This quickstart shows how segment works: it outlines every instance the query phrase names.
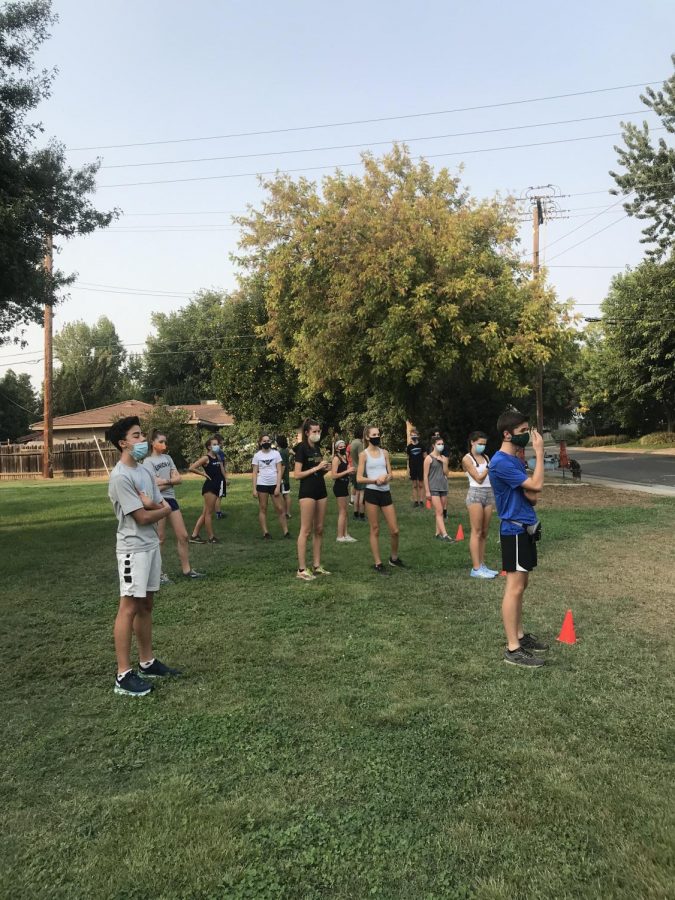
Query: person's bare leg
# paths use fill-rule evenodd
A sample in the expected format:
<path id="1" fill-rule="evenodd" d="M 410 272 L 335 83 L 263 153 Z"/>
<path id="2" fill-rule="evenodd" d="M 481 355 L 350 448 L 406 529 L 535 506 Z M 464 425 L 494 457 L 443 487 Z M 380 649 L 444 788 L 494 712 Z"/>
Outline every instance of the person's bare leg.
<path id="1" fill-rule="evenodd" d="M 179 510 L 175 510 L 169 515 L 169 520 L 175 533 L 177 544 L 177 549 L 183 573 L 186 574 L 191 571 L 191 565 L 189 559 L 188 534 L 184 522 L 182 514 Z M 165 520 L 160 520 L 160 524 L 163 525 Z"/>
<path id="2" fill-rule="evenodd" d="M 485 566 L 485 556 L 488 533 L 493 510 L 492 506 L 482 508 L 482 523 L 480 547 L 480 556 L 481 564 Z"/>
<path id="3" fill-rule="evenodd" d="M 288 532 L 288 528 L 284 504 L 281 496 L 276 496 L 272 495 L 272 499 L 281 529 L 285 536 Z"/>
<path id="4" fill-rule="evenodd" d="M 121 596 L 118 611 L 115 619 L 113 632 L 118 674 L 125 672 L 132 668 L 131 661 L 131 643 L 134 620 L 138 612 L 140 600 L 132 597 Z"/>
<path id="5" fill-rule="evenodd" d="M 524 584 L 523 591 L 521 594 L 519 603 L 518 608 L 518 631 L 517 631 L 519 640 L 524 636 L 524 630 L 522 620 L 523 601 L 524 593 L 528 585 L 529 581 L 529 573 L 522 573 L 524 576 Z"/>
<path id="6" fill-rule="evenodd" d="M 154 593 L 148 592 L 145 598 L 138 600 L 138 611 L 133 622 L 133 628 L 136 639 L 139 661 L 145 663 L 149 662 L 153 659 L 152 648 L 152 614 Z"/>
<path id="7" fill-rule="evenodd" d="M 313 540 L 312 544 L 313 550 L 313 564 L 315 568 L 321 565 L 321 555 L 325 517 L 327 505 L 327 497 L 316 501 L 314 513 L 313 530 Z"/>
<path id="8" fill-rule="evenodd" d="M 436 535 L 446 535 L 447 533 L 443 516 L 442 497 L 432 496 L 431 500 L 435 515 Z"/>
<path id="9" fill-rule="evenodd" d="M 308 539 L 312 531 L 314 520 L 314 509 L 316 502 L 310 498 L 299 499 L 300 513 L 300 527 L 297 542 L 298 568 L 303 571 L 306 567 L 306 548 Z"/>
<path id="10" fill-rule="evenodd" d="M 263 535 L 268 532 L 267 523 L 267 515 L 268 499 L 269 495 L 265 492 L 258 492 L 258 501 L 259 505 L 258 516 L 259 522 Z"/>
<path id="11" fill-rule="evenodd" d="M 205 506 L 203 515 L 204 517 L 204 523 L 209 539 L 215 538 L 212 521 L 217 496 L 211 493 L 204 494 Z"/>
<path id="12" fill-rule="evenodd" d="M 284 502 L 285 508 L 285 512 L 288 519 L 291 515 L 291 507 L 292 495 L 290 491 L 283 495 Z"/>
<path id="13" fill-rule="evenodd" d="M 205 521 L 205 506 L 197 521 L 192 531 L 192 537 L 198 537 L 203 526 Z M 205 495 L 204 496 L 204 504 L 206 504 Z"/>
<path id="14" fill-rule="evenodd" d="M 507 572 L 506 583 L 502 605 L 502 617 L 507 641 L 508 649 L 512 651 L 520 646 L 519 637 L 523 634 L 521 625 L 522 611 L 522 600 L 524 591 L 527 585 L 527 573 L 521 572 Z"/>
<path id="15" fill-rule="evenodd" d="M 347 518 L 348 514 L 348 497 L 337 497 L 338 514 L 337 529 L 337 537 L 342 538 L 346 537 L 348 532 L 348 522 Z"/>
<path id="16" fill-rule="evenodd" d="M 392 504 L 386 507 L 382 507 L 382 512 L 390 532 L 391 544 L 391 559 L 395 560 L 398 558 L 399 538 L 399 530 L 395 508 Z"/>
<path id="17" fill-rule="evenodd" d="M 469 517 L 471 526 L 470 545 L 470 552 L 473 569 L 478 570 L 483 562 L 484 546 L 482 541 L 483 525 L 483 507 L 478 503 L 471 503 L 468 507 Z"/>
<path id="18" fill-rule="evenodd" d="M 382 564 L 379 547 L 379 508 L 376 504 L 366 503 L 365 506 L 370 528 L 370 532 L 369 536 L 370 546 L 375 565 L 378 566 Z"/>

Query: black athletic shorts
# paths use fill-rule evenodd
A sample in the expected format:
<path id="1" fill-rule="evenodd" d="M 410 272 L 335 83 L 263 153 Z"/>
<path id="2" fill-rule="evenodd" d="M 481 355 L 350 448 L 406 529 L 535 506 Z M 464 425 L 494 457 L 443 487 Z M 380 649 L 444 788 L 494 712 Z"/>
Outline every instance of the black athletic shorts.
<path id="1" fill-rule="evenodd" d="M 165 498 L 167 497 L 163 498 L 168 504 L 171 508 L 172 511 L 178 511 L 179 509 L 179 505 L 176 499 L 174 498 Z"/>
<path id="2" fill-rule="evenodd" d="M 502 555 L 502 569 L 507 572 L 531 572 L 537 565 L 537 546 L 525 531 L 516 535 L 501 535 L 500 540 Z"/>
<path id="3" fill-rule="evenodd" d="M 366 503 L 382 507 L 386 507 L 392 505 L 393 501 L 390 490 L 384 491 L 380 491 L 365 487 L 364 498 Z"/>
<path id="4" fill-rule="evenodd" d="M 209 493 L 213 493 L 216 497 L 220 496 L 220 490 L 222 482 L 213 482 L 210 480 L 206 480 L 203 486 L 201 491 L 202 495 Z"/>
<path id="5" fill-rule="evenodd" d="M 333 492 L 335 497 L 349 497 L 349 486 L 345 478 L 334 481 L 333 488 Z"/>
<path id="6" fill-rule="evenodd" d="M 327 492 L 324 480 L 323 479 L 318 483 L 311 484 L 306 486 L 305 481 L 310 479 L 306 479 L 301 482 L 298 500 L 311 499 L 317 501 L 327 498 Z"/>
<path id="7" fill-rule="evenodd" d="M 409 474 L 410 480 L 415 481 L 423 481 L 423 467 L 421 466 L 419 467 L 410 467 Z"/>
<path id="8" fill-rule="evenodd" d="M 273 495 L 276 490 L 276 485 L 264 485 L 256 484 L 256 492 L 260 494 L 265 493 Z"/>

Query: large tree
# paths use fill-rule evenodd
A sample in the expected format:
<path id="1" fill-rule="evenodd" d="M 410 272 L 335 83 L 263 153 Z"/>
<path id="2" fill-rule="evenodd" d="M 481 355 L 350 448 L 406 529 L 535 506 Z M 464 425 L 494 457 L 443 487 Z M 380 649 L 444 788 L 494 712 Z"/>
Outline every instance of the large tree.
<path id="1" fill-rule="evenodd" d="M 505 390 L 516 396 L 527 394 L 537 365 L 550 363 L 570 336 L 565 309 L 540 279 L 533 280 L 520 258 L 515 210 L 510 202 L 472 200 L 446 169 L 436 172 L 425 162 L 414 164 L 405 148 L 397 147 L 380 161 L 365 154 L 363 177 L 338 173 L 324 179 L 320 189 L 311 181 L 280 176 L 265 183 L 267 197 L 260 211 L 237 219 L 244 230 L 237 259 L 242 267 L 242 291 L 256 290 L 265 298 L 266 322 L 258 330 L 269 339 L 269 353 L 288 362 L 297 373 L 301 399 L 309 407 L 319 399 L 344 398 L 353 409 L 364 410 L 369 400 L 398 405 L 409 418 L 427 417 L 429 408 L 463 392 L 468 383 L 482 384 L 485 391 Z"/>
<path id="2" fill-rule="evenodd" d="M 0 344 L 12 329 L 33 322 L 41 322 L 44 303 L 55 303 L 61 288 L 74 279 L 57 269 L 49 276 L 43 266 L 46 235 L 52 235 L 58 241 L 108 225 L 115 213 L 100 213 L 92 206 L 89 196 L 94 189 L 98 162 L 74 170 L 66 163 L 64 147 L 52 140 L 45 148 L 35 149 L 35 143 L 42 130 L 40 124 L 29 121 L 29 116 L 39 103 L 49 97 L 55 71 L 35 69 L 34 54 L 49 35 L 49 28 L 56 21 L 49 0 L 31 0 L 27 2 L 11 2 L 0 5 Z"/>
<path id="3" fill-rule="evenodd" d="M 0 380 L 0 441 L 13 440 L 27 433 L 31 423 L 41 416 L 37 409 L 37 399 L 32 387 L 29 375 L 25 374 L 18 375 L 10 368 Z"/>
<path id="4" fill-rule="evenodd" d="M 619 187 L 611 192 L 631 197 L 624 205 L 624 210 L 630 215 L 650 222 L 643 230 L 642 242 L 651 245 L 647 252 L 652 258 L 663 258 L 673 248 L 675 241 L 675 148 L 672 144 L 672 137 L 675 133 L 675 72 L 658 91 L 648 87 L 640 98 L 646 107 L 660 117 L 660 123 L 667 136 L 654 139 L 647 121 L 640 126 L 630 123 L 622 125 L 624 145 L 615 147 L 619 164 L 625 172 L 610 172 Z M 675 54 L 672 59 L 675 66 Z"/>
<path id="5" fill-rule="evenodd" d="M 109 404 L 122 399 L 121 392 L 125 382 L 126 351 L 112 322 L 104 316 L 93 325 L 80 321 L 67 324 L 54 337 L 54 352 L 60 366 L 55 373 L 53 387 L 55 415 L 61 415 Z"/>

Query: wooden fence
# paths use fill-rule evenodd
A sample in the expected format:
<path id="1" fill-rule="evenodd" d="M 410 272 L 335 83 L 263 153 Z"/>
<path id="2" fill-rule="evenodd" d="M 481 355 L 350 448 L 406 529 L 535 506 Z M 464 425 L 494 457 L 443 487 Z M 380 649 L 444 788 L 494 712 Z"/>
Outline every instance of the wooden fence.
<path id="1" fill-rule="evenodd" d="M 109 470 L 119 461 L 119 453 L 110 443 L 99 441 L 100 453 L 94 440 L 55 443 L 52 458 L 52 466 L 55 477 L 84 477 L 106 475 L 106 469 L 101 458 L 101 453 Z M 42 444 L 0 444 L 0 480 L 41 478 L 42 473 Z"/>

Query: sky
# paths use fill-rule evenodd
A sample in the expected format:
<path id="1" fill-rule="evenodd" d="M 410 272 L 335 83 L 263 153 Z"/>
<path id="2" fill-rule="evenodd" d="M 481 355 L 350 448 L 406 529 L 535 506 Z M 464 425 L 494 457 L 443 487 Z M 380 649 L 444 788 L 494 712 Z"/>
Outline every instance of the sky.
<path id="1" fill-rule="evenodd" d="M 411 153 L 454 172 L 463 164 L 463 182 L 475 197 L 524 193 L 529 186 L 556 184 L 566 217 L 549 222 L 541 232 L 542 260 L 561 299 L 573 298 L 584 317 L 596 314 L 613 275 L 643 258 L 639 222 L 626 217 L 610 190 L 621 121 L 659 123 L 639 101 L 640 86 L 602 92 L 598 89 L 661 82 L 671 74 L 675 12 L 673 0 L 569 0 L 564 4 L 486 0 L 482 4 L 441 0 L 419 3 L 377 0 L 328 4 L 307 0 L 244 2 L 192 0 L 109 0 L 105 3 L 53 0 L 59 20 L 39 55 L 39 65 L 59 67 L 52 95 L 37 111 L 46 132 L 65 143 L 72 166 L 102 158 L 95 202 L 100 209 L 119 208 L 124 213 L 109 229 L 64 243 L 56 261 L 61 270 L 79 275 L 66 300 L 55 309 L 55 330 L 76 319 L 92 323 L 104 315 L 110 318 L 130 351 L 139 351 L 152 328 L 151 313 L 177 311 L 200 288 L 233 288 L 237 270 L 230 258 L 239 234 L 230 217 L 260 203 L 263 195 L 255 173 L 297 170 L 316 180 L 339 165 L 357 173 L 361 150 L 384 154 L 393 140 L 408 141 Z M 31 374 L 36 388 L 41 384 L 42 331 L 36 326 L 25 331 L 26 349 L 0 347 L 0 376 L 10 368 Z M 531 253 L 531 225 L 522 227 L 523 255 Z M 582 95 L 514 103 L 574 93 Z"/>

